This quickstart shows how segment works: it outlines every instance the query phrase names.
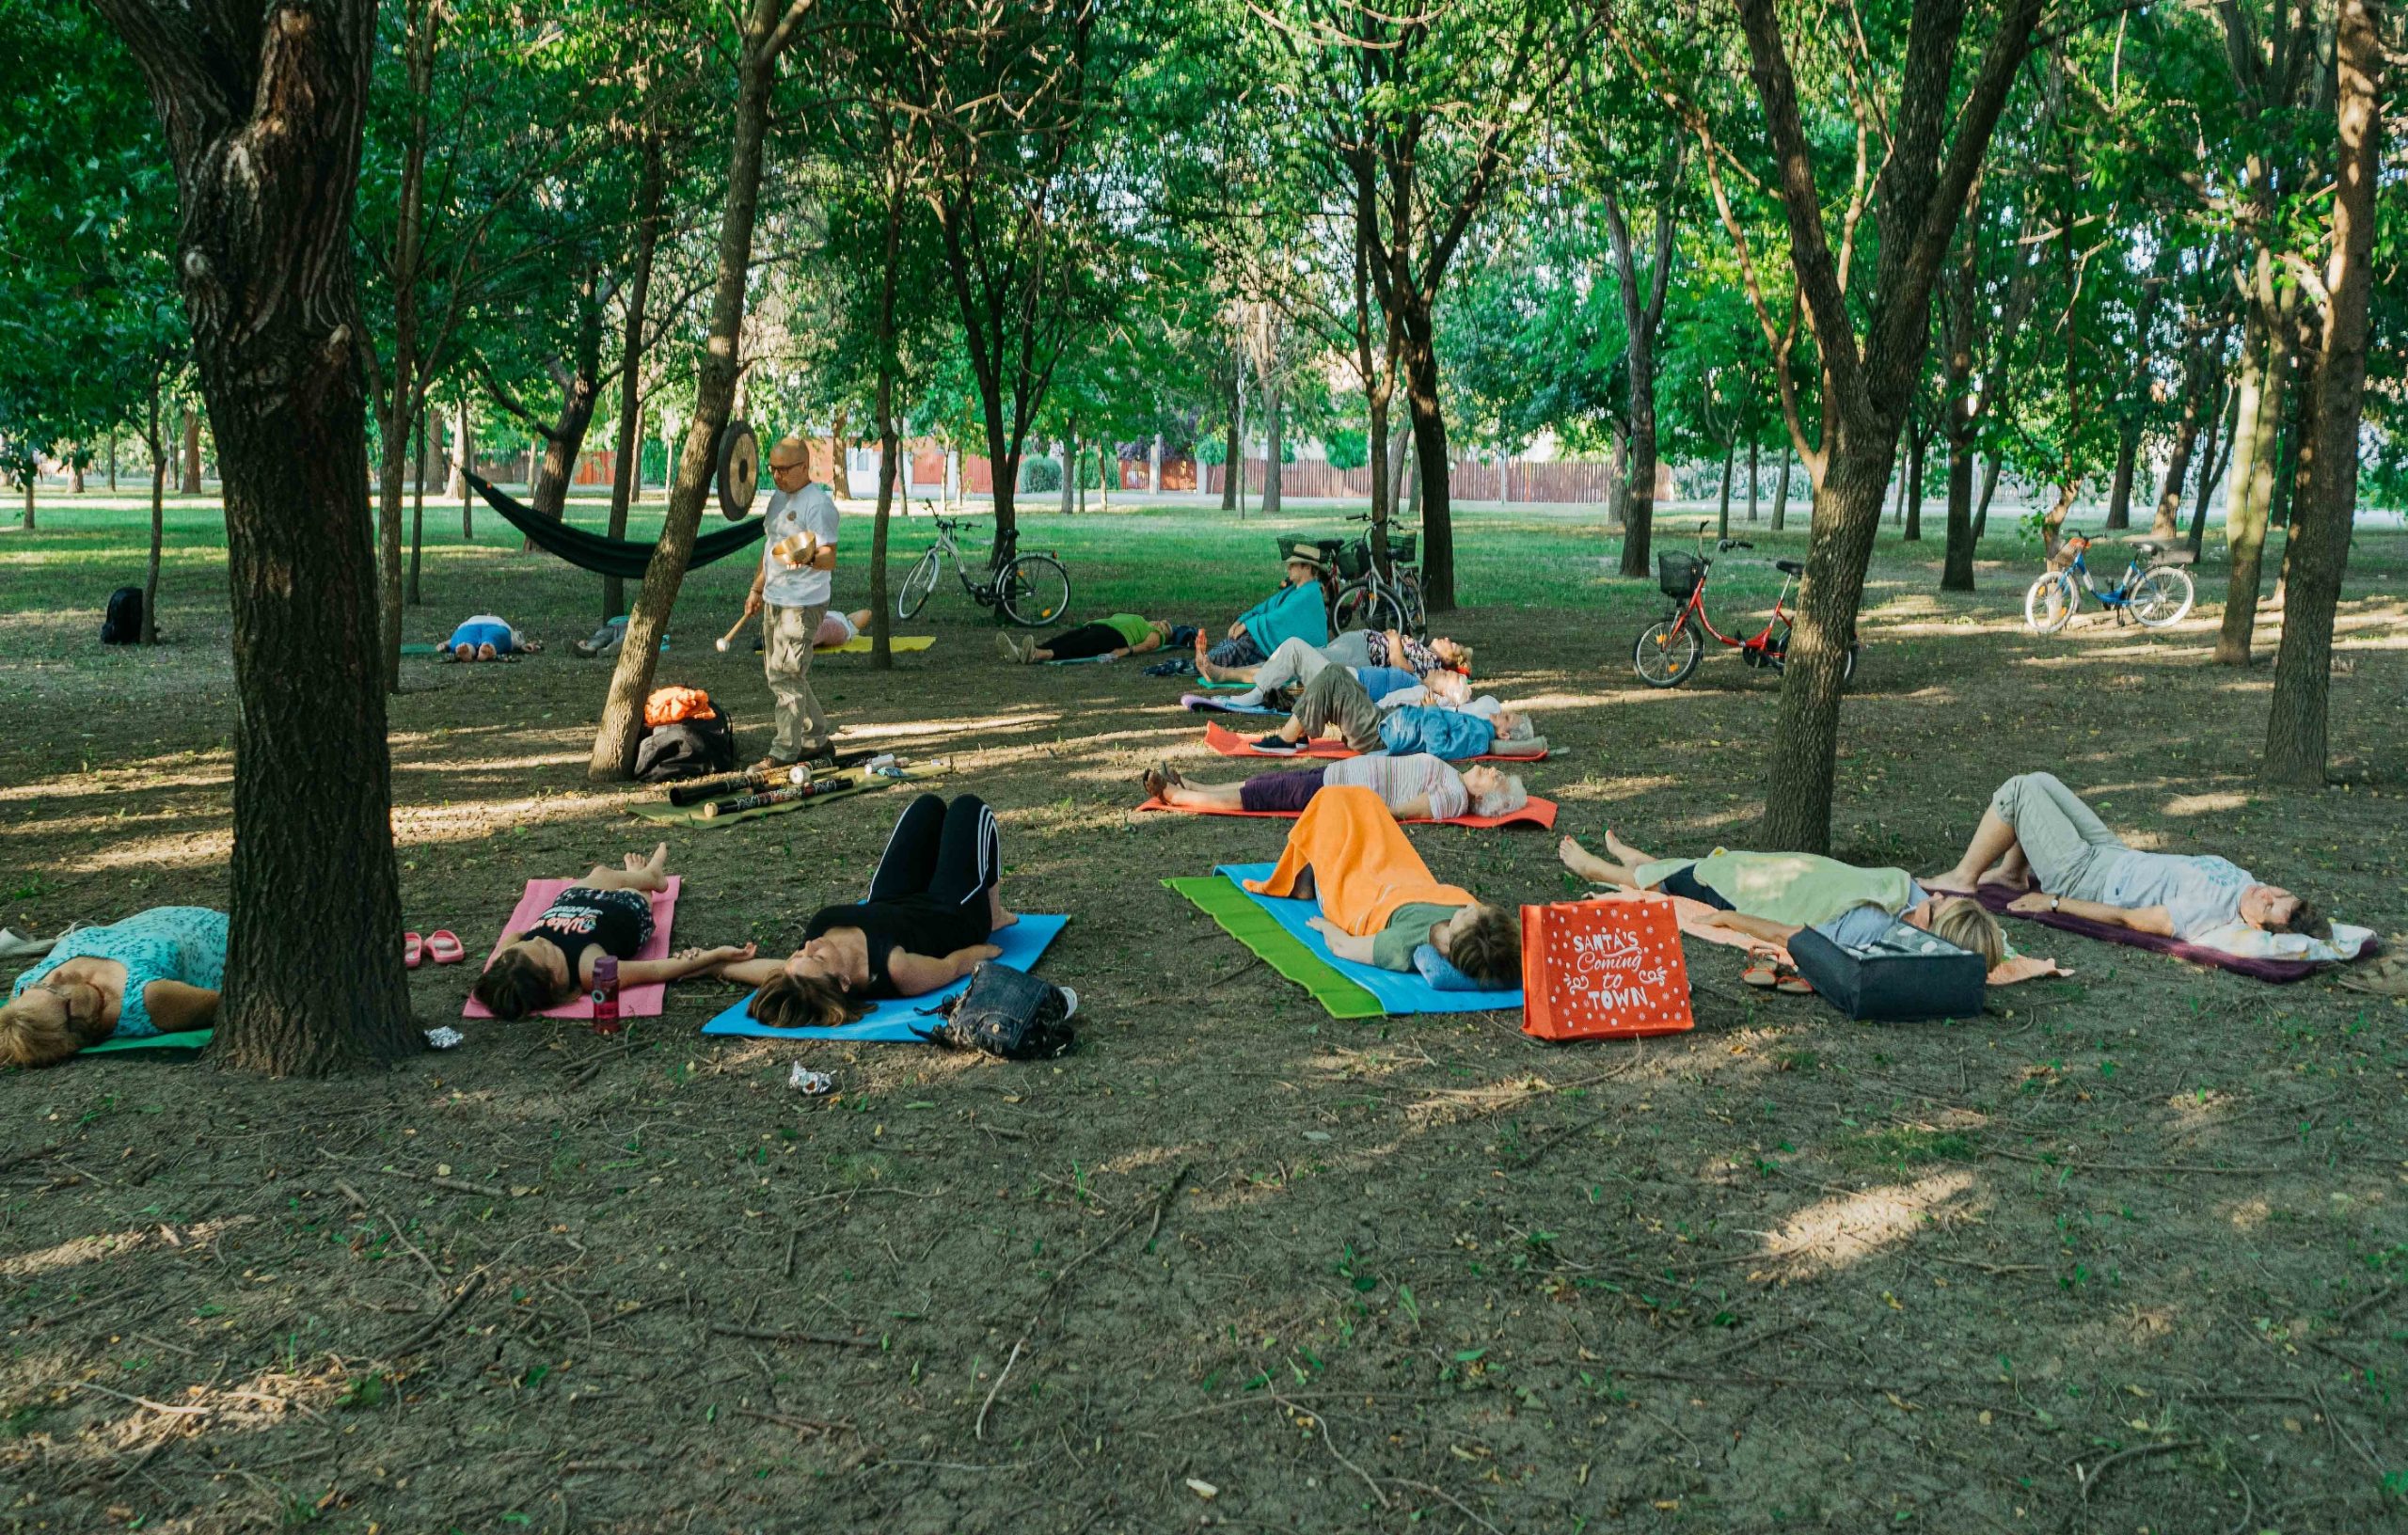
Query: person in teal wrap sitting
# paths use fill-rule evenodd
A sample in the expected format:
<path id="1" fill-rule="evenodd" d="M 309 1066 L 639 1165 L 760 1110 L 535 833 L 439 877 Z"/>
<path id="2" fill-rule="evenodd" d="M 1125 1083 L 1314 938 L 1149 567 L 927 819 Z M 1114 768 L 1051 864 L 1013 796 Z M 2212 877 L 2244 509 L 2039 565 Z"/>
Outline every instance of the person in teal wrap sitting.
<path id="1" fill-rule="evenodd" d="M 49 1066 L 111 1037 L 142 1037 L 210 1028 L 217 1011 L 228 946 L 228 917 L 222 912 L 196 906 L 148 909 L 115 924 L 75 930 L 60 940 L 46 957 L 17 978 L 0 1013 L 0 1063 L 27 1068 Z"/>
<path id="2" fill-rule="evenodd" d="M 1261 664 L 1285 640 L 1301 639 L 1309 646 L 1320 647 L 1329 641 L 1327 594 L 1323 584 L 1327 576 L 1326 555 L 1320 546 L 1309 542 L 1293 542 L 1288 545 L 1282 588 L 1231 623 L 1224 641 L 1208 648 L 1204 634 L 1197 634 L 1198 674 L 1207 674 L 1206 668 L 1253 667 Z"/>

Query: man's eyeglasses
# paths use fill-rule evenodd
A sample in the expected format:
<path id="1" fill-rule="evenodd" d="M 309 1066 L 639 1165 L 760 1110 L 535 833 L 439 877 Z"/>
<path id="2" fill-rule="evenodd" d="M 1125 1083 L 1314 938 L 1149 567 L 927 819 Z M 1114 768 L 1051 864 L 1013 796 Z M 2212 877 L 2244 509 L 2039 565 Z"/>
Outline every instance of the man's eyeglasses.
<path id="1" fill-rule="evenodd" d="M 799 462 L 790 464 L 770 464 L 770 469 L 773 475 L 790 472 L 803 472 L 808 467 L 803 463 Z"/>

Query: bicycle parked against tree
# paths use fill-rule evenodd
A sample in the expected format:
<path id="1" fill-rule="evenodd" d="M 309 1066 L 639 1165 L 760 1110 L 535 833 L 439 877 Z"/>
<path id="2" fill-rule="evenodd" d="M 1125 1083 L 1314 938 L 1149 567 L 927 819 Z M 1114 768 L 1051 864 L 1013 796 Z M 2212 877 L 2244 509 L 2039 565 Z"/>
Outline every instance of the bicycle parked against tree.
<path id="1" fill-rule="evenodd" d="M 936 540 L 906 576 L 896 596 L 895 616 L 907 620 L 916 615 L 935 588 L 945 559 L 950 556 L 965 593 L 982 607 L 997 609 L 1010 622 L 1024 626 L 1041 626 L 1056 620 L 1069 606 L 1069 581 L 1064 567 L 1052 556 L 1017 554 L 1018 529 L 1001 534 L 980 579 L 973 580 L 970 563 L 954 535 L 961 521 L 939 516 L 935 518 Z"/>
<path id="2" fill-rule="evenodd" d="M 2165 546 L 2147 540 L 2133 543 L 2126 569 L 2112 587 L 2101 591 L 2086 564 L 2086 551 L 2093 541 L 2084 534 L 2068 535 L 2059 551 L 2071 550 L 2071 559 L 2065 568 L 2045 572 L 2031 584 L 2025 599 L 2026 621 L 2035 633 L 2049 634 L 2062 629 L 2079 609 L 2085 592 L 2115 614 L 2119 625 L 2128 614 L 2145 627 L 2168 627 L 2189 614 L 2194 600 L 2194 584 L 2189 571 L 2163 560 Z"/>
<path id="3" fill-rule="evenodd" d="M 1739 652 L 1746 665 L 1780 671 L 1784 665 L 1793 624 L 1784 603 L 1791 585 L 1805 570 L 1801 562 L 1783 559 L 1772 562 L 1785 578 L 1765 628 L 1751 637 L 1725 635 L 1715 629 L 1705 609 L 1704 595 L 1713 562 L 1702 555 L 1707 523 L 1699 523 L 1696 554 L 1666 553 L 1658 554 L 1659 589 L 1674 603 L 1666 615 L 1641 631 L 1634 645 L 1633 665 L 1639 678 L 1652 688 L 1670 688 L 1686 680 L 1701 662 L 1706 635 Z M 1843 684 L 1851 679 L 1862 646 L 1852 640 L 1844 657 Z M 1717 540 L 1718 553 L 1752 548 L 1751 542 L 1725 538 Z"/>
<path id="4" fill-rule="evenodd" d="M 1320 540 L 1329 553 L 1339 584 L 1330 603 L 1333 632 L 1393 629 L 1418 637 L 1426 637 L 1426 608 L 1418 572 L 1408 568 L 1418 555 L 1418 533 L 1389 534 L 1386 571 L 1373 557 L 1369 530 L 1351 540 Z M 1370 513 L 1349 516 L 1348 521 L 1370 522 Z"/>

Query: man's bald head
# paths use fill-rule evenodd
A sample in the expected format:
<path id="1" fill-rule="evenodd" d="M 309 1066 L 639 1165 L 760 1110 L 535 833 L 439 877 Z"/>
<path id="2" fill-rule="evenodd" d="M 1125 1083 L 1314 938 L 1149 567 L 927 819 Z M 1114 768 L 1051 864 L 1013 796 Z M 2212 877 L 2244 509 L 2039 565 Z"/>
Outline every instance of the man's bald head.
<path id="1" fill-rule="evenodd" d="M 779 439 L 769 451 L 769 465 L 773 470 L 789 467 L 808 468 L 809 451 L 806 445 L 800 437 L 789 435 Z"/>

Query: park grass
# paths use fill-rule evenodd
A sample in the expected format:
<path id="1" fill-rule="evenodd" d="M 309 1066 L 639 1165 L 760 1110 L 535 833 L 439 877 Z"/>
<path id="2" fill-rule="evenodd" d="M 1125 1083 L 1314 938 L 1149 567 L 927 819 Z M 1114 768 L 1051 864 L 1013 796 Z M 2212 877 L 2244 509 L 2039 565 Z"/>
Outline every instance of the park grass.
<path id="1" fill-rule="evenodd" d="M 465 1047 L 361 1080 L 288 1084 L 119 1055 L 1 1080 L 0 1448 L 17 1524 L 34 1528 L 725 1529 L 1150 1531 L 1214 1523 L 1312 1530 L 2375 1530 L 2400 1518 L 2407 1437 L 2404 1009 L 2318 979 L 2282 989 L 2022 926 L 2012 936 L 2073 973 L 1997 992 L 1980 1018 L 1909 1027 L 1846 1023 L 1814 1000 L 1749 993 L 1734 950 L 1692 952 L 1696 1031 L 1634 1045 L 1541 1047 L 1508 1014 L 1335 1022 L 1158 883 L 1275 853 L 1279 823 L 1131 814 L 1146 762 L 1226 777 L 1167 683 L 1126 666 L 1010 669 L 990 656 L 992 623 L 947 585 L 910 627 L 938 640 L 882 676 L 857 656 L 821 659 L 814 677 L 848 739 L 939 758 L 998 808 L 1014 904 L 1074 916 L 1043 970 L 1081 991 L 1080 1047 L 1060 1062 L 1015 1067 L 911 1049 L 700 1038 L 726 989 L 689 986 L 614 1045 L 565 1025 L 473 1025 Z M 1938 544 L 1905 546 L 1886 526 L 1870 576 L 1865 661 L 1844 718 L 1835 836 L 1844 854 L 1926 870 L 1954 856 L 1998 778 L 2050 766 L 2151 847 L 2210 847 L 2389 934 L 2401 927 L 2408 797 L 2408 538 L 2369 531 L 2354 550 L 2336 654 L 2336 789 L 2275 794 L 2254 782 L 2269 671 L 2209 668 L 2223 569 L 2202 571 L 2202 611 L 2163 636 L 2088 619 L 2048 640 L 2022 631 L 2029 552 L 1994 539 L 1973 595 L 1937 593 Z M 163 903 L 224 901 L 232 707 L 221 539 L 213 512 L 173 508 L 162 652 L 105 651 L 95 641 L 105 591 L 138 577 L 148 513 L 46 501 L 42 530 L 0 540 L 0 923 L 40 932 Z M 452 926 L 479 953 L 528 877 L 576 870 L 655 835 L 582 771 L 608 669 L 563 654 L 594 621 L 599 583 L 493 531 L 464 545 L 448 506 L 405 639 L 492 609 L 553 642 L 515 667 L 409 666 L 390 708 L 401 892 L 412 927 Z M 1620 578 L 1592 510 L 1472 507 L 1461 516 L 1464 610 L 1439 623 L 1480 646 L 1482 685 L 1534 709 L 1560 754 L 1526 771 L 1583 839 L 1607 825 L 1660 852 L 1742 845 L 1758 808 L 1777 680 L 1717 654 L 1679 690 L 1639 688 L 1627 648 L 1661 597 Z M 1217 623 L 1268 586 L 1274 531 L 1337 531 L 1336 506 L 1238 527 L 1209 506 L 1028 514 L 1024 544 L 1063 552 L 1080 617 L 1118 609 Z M 789 943 L 811 909 L 859 891 L 901 798 L 876 794 L 718 832 L 672 832 L 683 942 Z M 737 558 L 689 581 L 660 677 L 707 686 L 757 745 L 768 719 L 757 659 L 711 652 L 752 571 Z M 1509 901 L 1571 894 L 1544 835 L 1415 830 L 1435 875 Z M 1762 610 L 1796 533 L 1717 569 L 1731 616 Z M 424 967 L 410 981 L 422 1022 L 456 1021 L 465 974 Z M 785 1091 L 795 1059 L 836 1073 L 832 1102 Z M 896 529 L 897 571 L 926 538 Z"/>

